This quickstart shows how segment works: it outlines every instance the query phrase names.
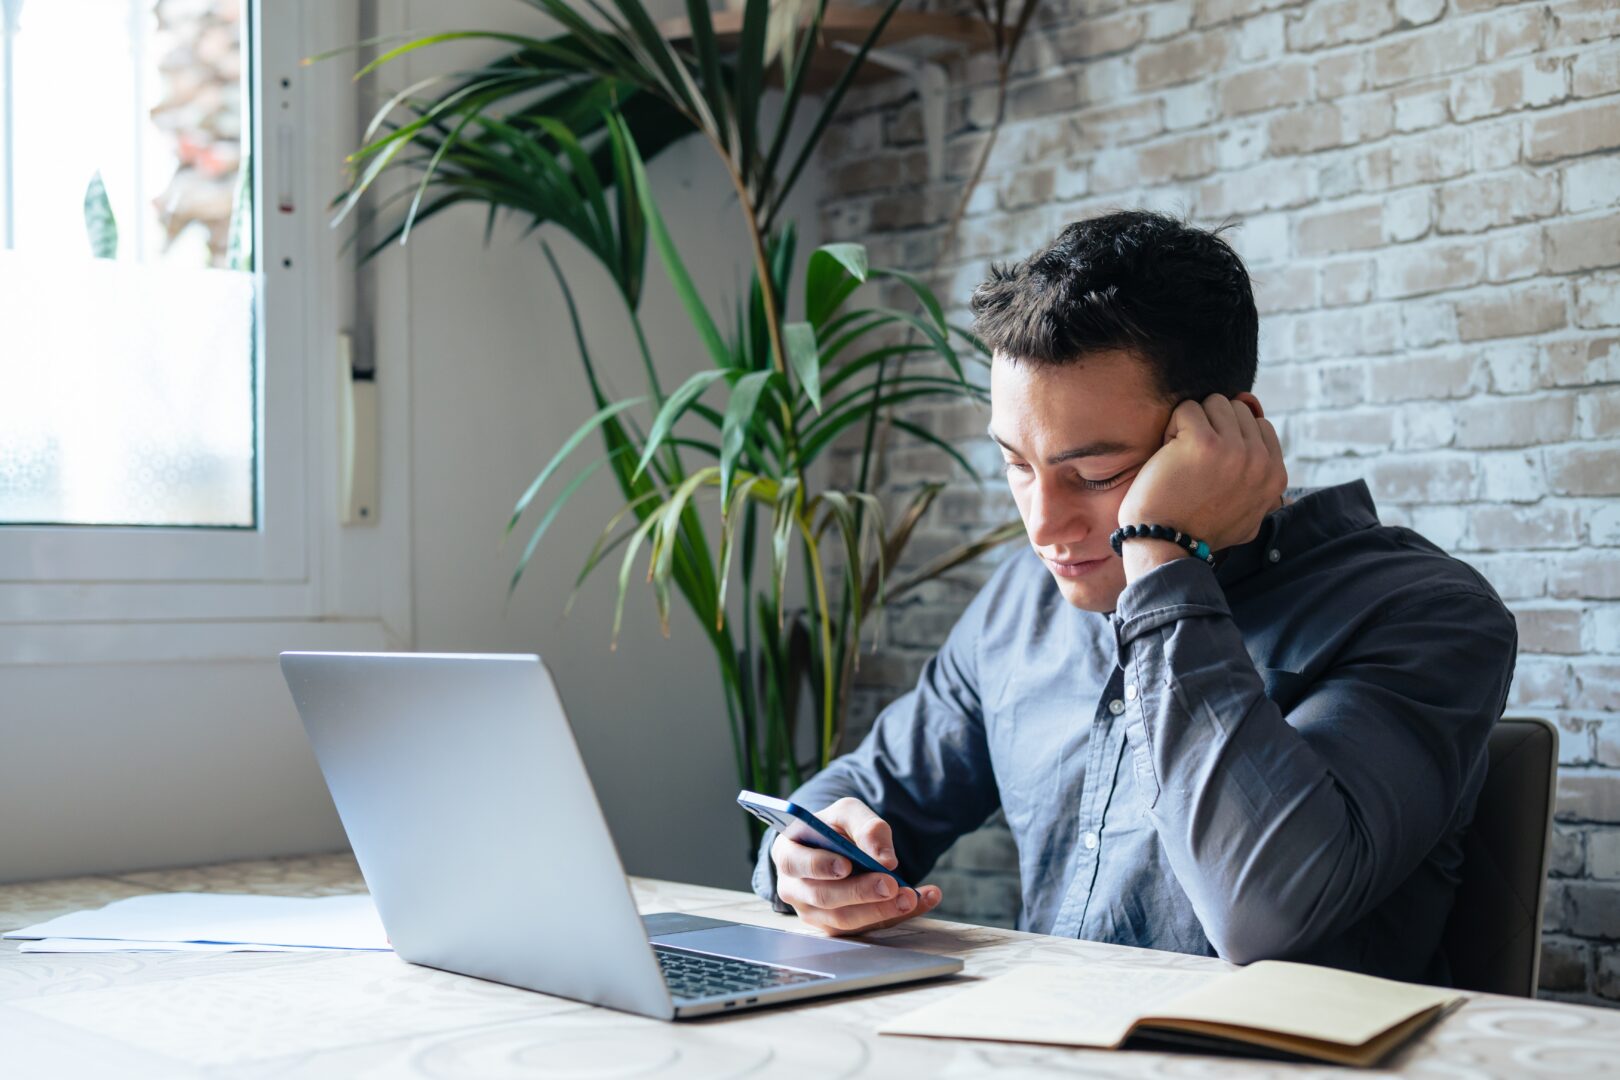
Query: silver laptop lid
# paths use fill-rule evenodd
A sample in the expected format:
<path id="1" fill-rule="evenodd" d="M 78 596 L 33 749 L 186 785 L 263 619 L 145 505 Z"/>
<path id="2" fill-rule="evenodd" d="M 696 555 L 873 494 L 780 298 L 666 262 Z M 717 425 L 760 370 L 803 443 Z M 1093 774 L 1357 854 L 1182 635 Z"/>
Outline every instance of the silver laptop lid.
<path id="1" fill-rule="evenodd" d="M 281 666 L 357 859 L 397 954 L 413 962 L 660 1018 L 673 1017 L 673 1007 L 552 679 L 537 656 L 322 653 L 281 653 Z"/>

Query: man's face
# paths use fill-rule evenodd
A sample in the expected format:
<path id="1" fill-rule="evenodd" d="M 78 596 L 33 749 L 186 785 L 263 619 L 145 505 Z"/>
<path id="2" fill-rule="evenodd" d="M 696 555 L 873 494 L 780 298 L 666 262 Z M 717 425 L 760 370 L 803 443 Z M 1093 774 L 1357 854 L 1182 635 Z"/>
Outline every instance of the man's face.
<path id="1" fill-rule="evenodd" d="M 1146 363 L 1127 350 L 1092 354 L 1061 367 L 1012 362 L 998 353 L 991 369 L 991 437 L 1002 447 L 1010 487 L 1030 540 L 1070 604 L 1087 611 L 1112 612 L 1125 585 L 1124 565 L 1109 546 L 1108 537 L 1118 526 L 1118 510 L 1137 472 L 1160 447 L 1173 408 L 1158 392 Z"/>

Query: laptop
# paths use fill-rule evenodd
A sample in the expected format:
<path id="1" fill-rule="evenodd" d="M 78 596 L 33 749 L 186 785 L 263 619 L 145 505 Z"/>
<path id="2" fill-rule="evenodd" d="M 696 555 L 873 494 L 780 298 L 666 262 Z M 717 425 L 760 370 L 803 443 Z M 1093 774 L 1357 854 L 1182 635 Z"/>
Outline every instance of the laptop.
<path id="1" fill-rule="evenodd" d="M 963 968 L 960 960 L 845 939 L 824 938 L 684 914 L 639 914 L 553 680 L 537 655 L 281 653 L 282 670 L 381 920 L 398 955 L 410 962 L 660 1019 L 683 1019 L 949 975 Z"/>

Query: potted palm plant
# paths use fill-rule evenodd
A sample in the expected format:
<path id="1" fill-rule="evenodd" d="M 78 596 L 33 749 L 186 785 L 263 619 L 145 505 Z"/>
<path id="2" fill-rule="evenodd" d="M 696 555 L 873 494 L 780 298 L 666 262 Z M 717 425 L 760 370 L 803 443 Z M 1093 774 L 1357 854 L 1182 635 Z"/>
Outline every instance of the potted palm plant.
<path id="1" fill-rule="evenodd" d="M 605 466 L 625 499 L 582 562 L 576 586 L 604 564 L 618 569 L 615 635 L 640 561 L 666 634 L 675 592 L 690 606 L 711 642 L 722 681 L 740 784 L 771 793 L 794 785 L 841 751 L 858 654 L 884 606 L 920 583 L 975 557 L 1018 532 L 1006 526 L 898 578 L 908 540 L 943 485 L 928 484 L 895 507 L 874 495 L 876 444 L 891 425 L 975 470 L 957 449 L 895 411 L 916 402 L 983 399 L 971 366 L 987 359 L 972 333 L 950 324 L 933 292 L 907 272 L 871 266 L 859 244 L 829 244 L 808 254 L 797 286 L 796 230 L 783 208 L 856 73 L 899 5 L 885 0 L 818 100 L 809 93 L 811 72 L 828 68 L 821 32 L 827 0 L 788 5 L 746 0 L 737 34 L 721 36 L 702 0 L 690 0 L 684 33 L 672 39 L 637 0 L 585 1 L 590 17 L 566 0 L 522 0 L 555 22 L 558 32 L 545 36 L 474 30 L 430 34 L 391 47 L 360 71 L 368 75 L 411 53 L 451 41 L 485 40 L 502 48 L 489 63 L 417 81 L 385 100 L 351 159 L 351 182 L 337 203 L 340 218 L 364 203 L 383 224 L 366 253 L 373 254 L 450 206 L 467 202 L 522 217 L 533 230 L 561 227 L 597 259 L 614 283 L 637 341 L 647 385 L 640 395 L 615 400 L 604 391 L 566 279 L 541 232 L 540 246 L 566 301 L 594 409 L 517 499 L 506 531 L 528 530 L 509 585 L 515 589 L 552 524 L 578 489 Z M 726 167 L 751 255 L 751 285 L 732 311 L 716 315 L 700 297 L 664 224 L 647 176 L 645 160 L 691 135 L 705 139 Z M 638 313 L 649 247 L 653 248 L 713 366 L 666 389 Z M 836 446 L 858 446 L 853 484 L 828 485 L 819 466 Z M 909 299 L 896 307 L 856 302 L 876 280 Z M 804 136 L 792 135 L 800 110 L 814 111 Z M 384 197 L 379 186 L 389 176 L 406 181 Z M 587 443 L 601 452 L 580 464 Z"/>

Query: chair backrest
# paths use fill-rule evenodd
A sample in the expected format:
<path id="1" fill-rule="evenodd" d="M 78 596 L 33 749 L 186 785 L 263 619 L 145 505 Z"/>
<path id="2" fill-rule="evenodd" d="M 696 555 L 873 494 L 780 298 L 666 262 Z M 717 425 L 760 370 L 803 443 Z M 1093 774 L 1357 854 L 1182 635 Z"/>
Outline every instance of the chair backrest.
<path id="1" fill-rule="evenodd" d="M 1487 773 L 1472 824 L 1464 838 L 1461 880 L 1442 942 L 1456 988 L 1529 997 L 1535 994 L 1539 967 L 1542 917 L 1557 766 L 1557 728 L 1548 721 L 1531 718 L 1502 718 L 1489 736 Z"/>

